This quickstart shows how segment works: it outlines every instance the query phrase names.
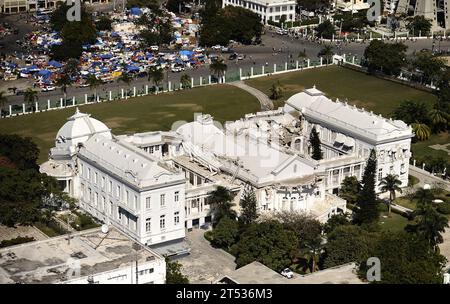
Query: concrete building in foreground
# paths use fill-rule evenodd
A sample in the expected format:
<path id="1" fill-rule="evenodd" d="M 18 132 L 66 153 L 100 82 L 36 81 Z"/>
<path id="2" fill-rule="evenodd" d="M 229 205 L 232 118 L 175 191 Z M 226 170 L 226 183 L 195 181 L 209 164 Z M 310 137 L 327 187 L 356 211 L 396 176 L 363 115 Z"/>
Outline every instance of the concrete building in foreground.
<path id="1" fill-rule="evenodd" d="M 388 174 L 397 174 L 403 185 L 407 187 L 412 129 L 401 121 L 390 120 L 339 101 L 332 101 L 314 87 L 290 97 L 285 106 L 276 110 L 247 114 L 244 118 L 221 125 L 209 115 L 198 114 L 192 122 L 176 124 L 172 131 L 147 132 L 128 135 L 113 135 L 105 124 L 78 110 L 58 132 L 48 161 L 41 166 L 40 171 L 58 179 L 65 190 L 79 201 L 79 206 L 104 223 L 115 226 L 134 240 L 152 247 L 183 242 L 186 228 L 198 227 L 211 221 L 209 198 L 211 192 L 221 185 L 236 193 L 235 202 L 239 213 L 239 200 L 244 190 L 251 189 L 255 192 L 260 213 L 267 215 L 281 211 L 306 213 L 324 223 L 334 214 L 346 212 L 346 202 L 337 196 L 344 177 L 353 176 L 361 179 L 370 150 L 375 149 L 378 161 L 376 184 Z M 311 158 L 310 134 L 313 127 L 319 132 L 324 159 L 316 160 Z"/>
<path id="2" fill-rule="evenodd" d="M 112 228 L 106 233 L 96 229 L 34 242 L 13 246 L 0 250 L 0 284 L 12 284 L 16 283 L 27 284 L 35 283 L 52 284 L 165 284 L 166 266 L 164 258 L 146 247 L 135 242 L 116 229 Z"/>
<path id="3" fill-rule="evenodd" d="M 270 21 L 279 22 L 282 18 L 282 16 L 285 16 L 285 21 L 295 21 L 295 14 L 296 0 L 223 0 L 222 3 L 223 7 L 228 5 L 242 7 L 250 10 L 256 13 L 260 16 L 262 23 L 266 24 Z"/>

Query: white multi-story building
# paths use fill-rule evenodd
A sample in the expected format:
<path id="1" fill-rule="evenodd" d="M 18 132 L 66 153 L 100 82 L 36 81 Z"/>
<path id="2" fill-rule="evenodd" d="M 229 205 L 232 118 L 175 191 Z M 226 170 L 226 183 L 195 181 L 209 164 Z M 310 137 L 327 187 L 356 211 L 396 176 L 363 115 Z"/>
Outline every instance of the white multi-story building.
<path id="1" fill-rule="evenodd" d="M 164 284 L 166 279 L 166 264 L 164 258 L 152 250 L 135 242 L 118 230 L 113 228 L 103 232 L 98 228 L 90 230 L 9 247 L 0 250 L 0 284 L 138 284 Z"/>
<path id="2" fill-rule="evenodd" d="M 35 11 L 39 9 L 54 9 L 59 2 L 67 2 L 64 0 L 0 0 L 0 12 L 7 14 L 13 14 L 18 13 L 31 12 Z M 83 0 L 83 2 L 90 4 L 109 3 L 109 0 Z"/>
<path id="3" fill-rule="evenodd" d="M 286 21 L 295 21 L 295 14 L 296 0 L 223 0 L 222 3 L 223 7 L 228 5 L 242 7 L 250 10 L 256 13 L 260 16 L 262 23 L 267 24 L 270 19 L 270 21 L 279 22 L 282 18 L 284 15 Z"/>
<path id="4" fill-rule="evenodd" d="M 197 115 L 195 121 L 179 125 L 171 131 L 139 133 L 130 135 L 114 136 L 103 123 L 77 111 L 58 132 L 55 145 L 50 152 L 50 160 L 41 166 L 41 171 L 57 178 L 68 193 L 78 199 L 80 207 L 101 221 L 113 225 L 141 243 L 151 246 L 178 242 L 185 237 L 185 228 L 197 227 L 211 221 L 209 194 L 220 185 L 226 187 L 236 194 L 235 203 L 239 212 L 239 200 L 244 189 L 250 188 L 255 191 L 260 214 L 278 211 L 295 211 L 307 213 L 324 222 L 334 214 L 346 211 L 346 201 L 336 196 L 344 177 L 355 176 L 360 180 L 371 149 L 375 149 L 377 156 L 377 184 L 388 174 L 397 174 L 403 185 L 407 187 L 412 129 L 401 121 L 390 120 L 339 101 L 334 102 L 314 87 L 289 98 L 284 107 L 277 110 L 249 114 L 239 120 L 221 126 L 208 115 Z M 311 158 L 309 139 L 313 126 L 317 129 L 321 140 L 323 159 L 318 161 Z"/>

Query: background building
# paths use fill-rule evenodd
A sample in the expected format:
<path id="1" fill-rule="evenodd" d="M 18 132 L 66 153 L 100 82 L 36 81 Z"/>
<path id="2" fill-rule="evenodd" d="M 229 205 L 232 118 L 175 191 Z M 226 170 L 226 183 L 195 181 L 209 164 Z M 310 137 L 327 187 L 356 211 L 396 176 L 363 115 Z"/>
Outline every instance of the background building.
<path id="1" fill-rule="evenodd" d="M 261 20 L 266 25 L 270 19 L 270 21 L 279 22 L 282 18 L 282 16 L 285 16 L 285 21 L 295 21 L 295 14 L 296 0 L 223 0 L 222 3 L 223 7 L 228 5 L 242 7 L 250 10 L 256 13 L 260 16 Z"/>

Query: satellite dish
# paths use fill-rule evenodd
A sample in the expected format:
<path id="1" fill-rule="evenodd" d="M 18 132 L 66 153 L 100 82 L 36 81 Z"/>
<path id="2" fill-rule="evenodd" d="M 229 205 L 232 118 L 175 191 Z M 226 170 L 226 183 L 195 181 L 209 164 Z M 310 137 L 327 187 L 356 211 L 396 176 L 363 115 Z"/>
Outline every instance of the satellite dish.
<path id="1" fill-rule="evenodd" d="M 107 234 L 109 230 L 109 226 L 107 224 L 103 224 L 105 225 L 102 225 L 101 229 L 102 233 L 106 234 L 106 232 Z"/>

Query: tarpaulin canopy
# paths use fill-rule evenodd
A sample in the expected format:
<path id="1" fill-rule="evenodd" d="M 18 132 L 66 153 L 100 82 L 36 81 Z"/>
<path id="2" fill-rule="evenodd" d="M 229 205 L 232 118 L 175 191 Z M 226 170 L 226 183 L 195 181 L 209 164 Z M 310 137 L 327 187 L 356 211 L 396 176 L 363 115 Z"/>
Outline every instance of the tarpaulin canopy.
<path id="1" fill-rule="evenodd" d="M 50 60 L 52 61 L 49 61 L 49 65 L 50 65 L 56 68 L 59 68 L 63 66 L 62 64 L 54 60 Z"/>
<path id="2" fill-rule="evenodd" d="M 142 13 L 141 9 L 137 7 L 134 7 L 130 9 L 131 14 L 137 16 L 142 14 Z"/>
<path id="3" fill-rule="evenodd" d="M 140 71 L 139 70 L 139 68 L 135 66 L 131 65 L 128 65 L 125 67 L 128 72 Z"/>
<path id="4" fill-rule="evenodd" d="M 101 57 L 99 58 L 104 59 L 110 59 L 114 56 L 111 54 L 103 54 L 99 56 Z"/>
<path id="5" fill-rule="evenodd" d="M 47 78 L 51 76 L 52 74 L 52 72 L 48 70 L 44 69 L 45 70 L 40 70 L 38 73 L 39 76 L 44 76 L 42 77 Z"/>

